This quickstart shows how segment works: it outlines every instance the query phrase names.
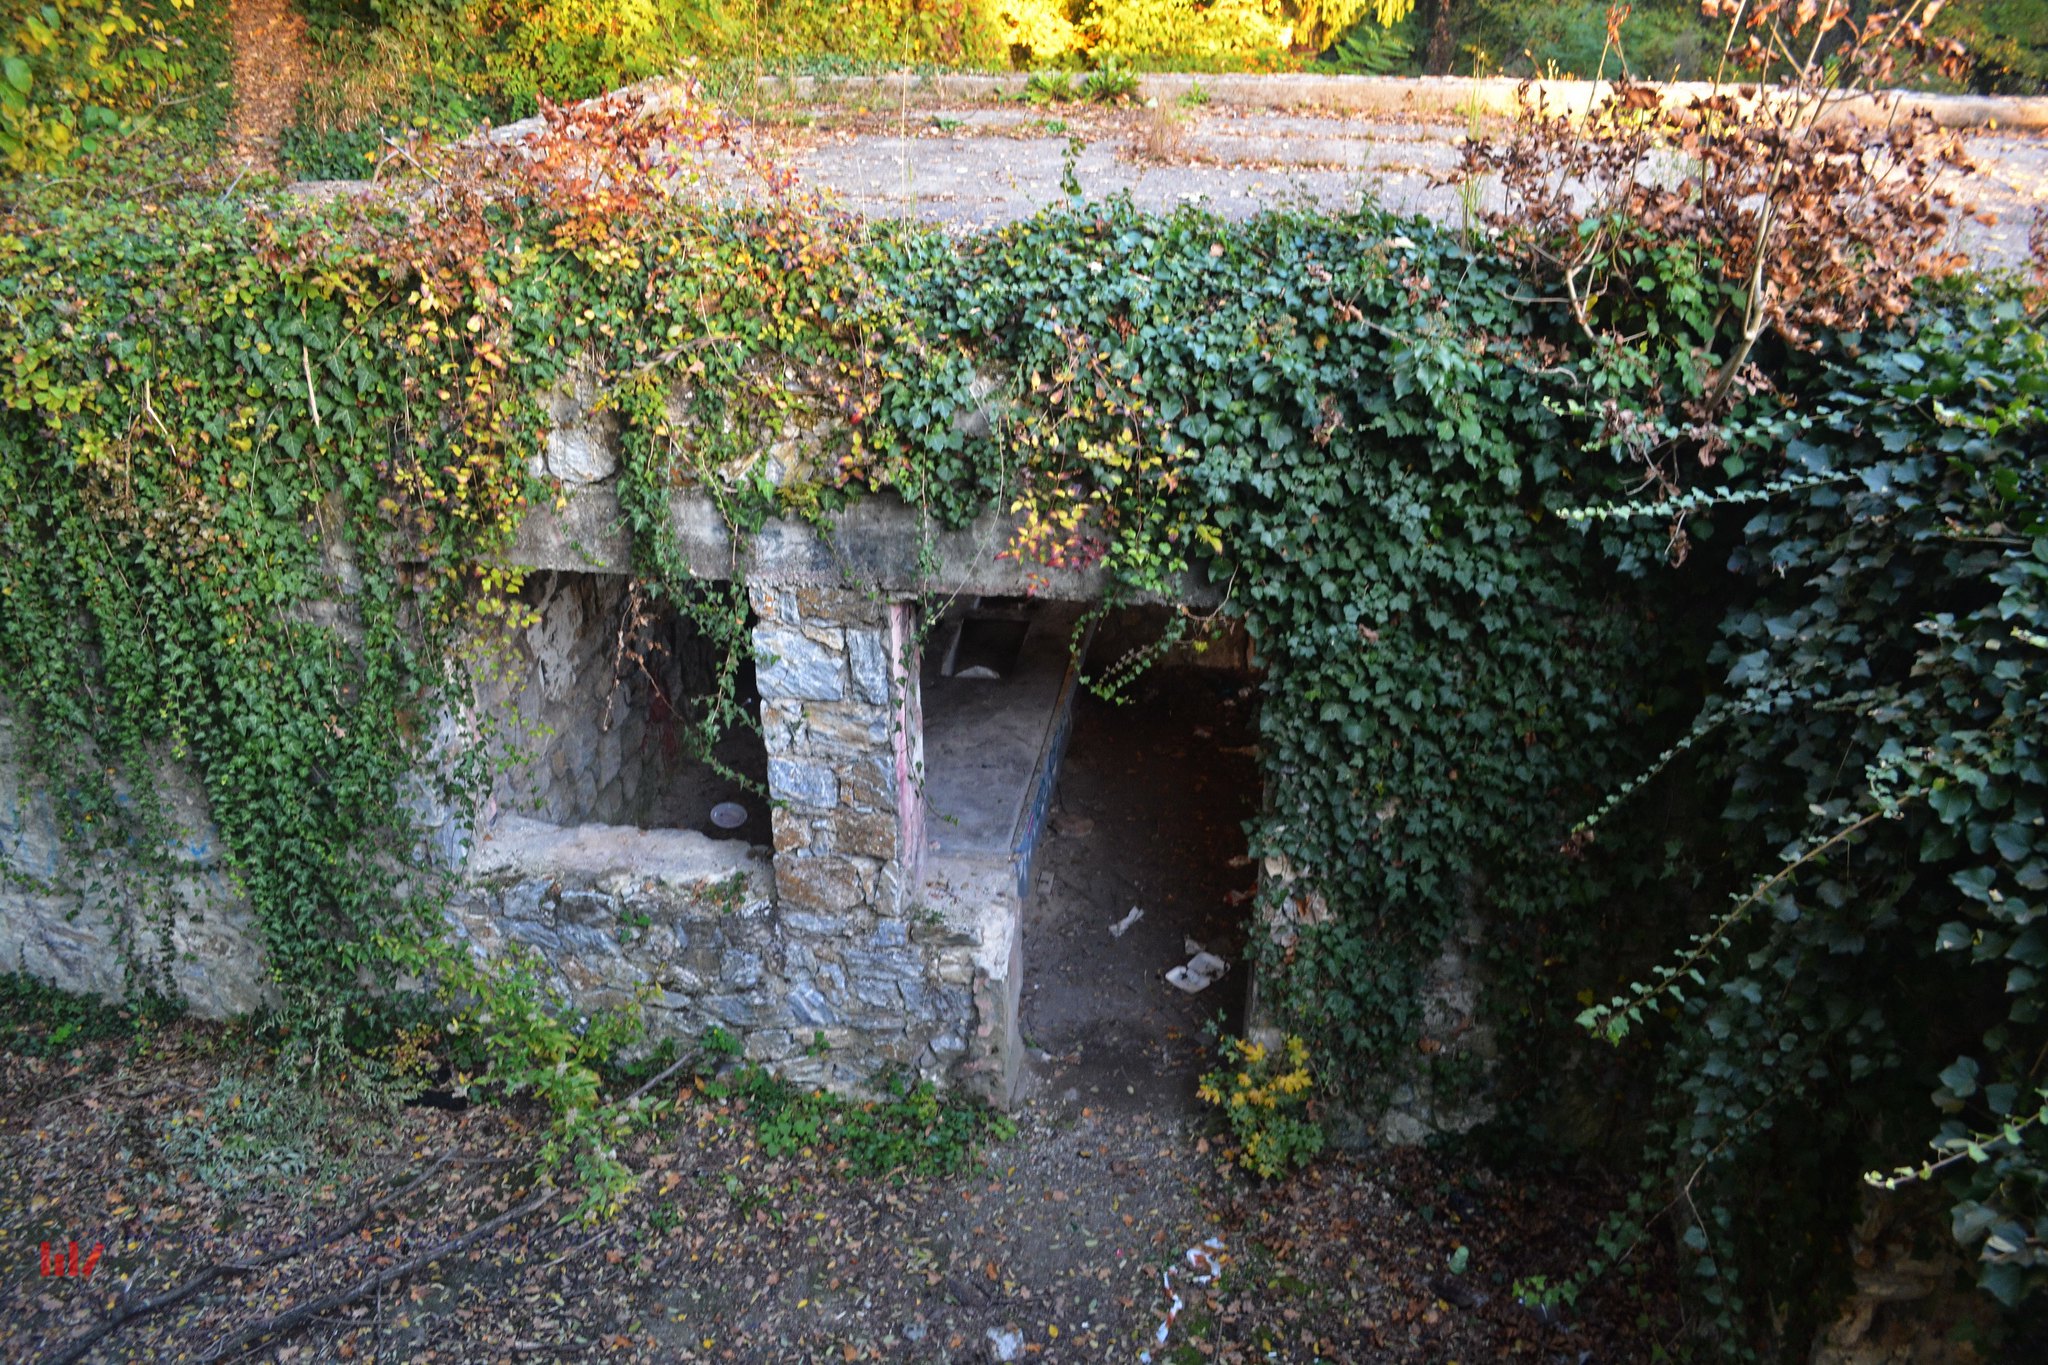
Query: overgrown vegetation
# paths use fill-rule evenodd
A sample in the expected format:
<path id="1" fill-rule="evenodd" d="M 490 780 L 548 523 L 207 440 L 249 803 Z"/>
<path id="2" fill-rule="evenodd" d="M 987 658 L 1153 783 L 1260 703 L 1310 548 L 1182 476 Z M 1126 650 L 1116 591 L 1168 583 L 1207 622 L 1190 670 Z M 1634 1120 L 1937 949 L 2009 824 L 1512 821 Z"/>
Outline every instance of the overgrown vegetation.
<path id="1" fill-rule="evenodd" d="M 1627 49 L 1611 41 L 1609 7 L 1599 0 L 1539 5 L 1494 0 L 1258 0 L 941 0 L 865 0 L 845 5 L 806 0 L 519 0 L 514 3 L 429 3 L 424 0 L 303 0 L 326 54 L 285 147 L 287 166 L 303 177 L 359 176 L 391 135 L 420 127 L 448 134 L 533 113 L 540 98 L 578 99 L 686 68 L 715 95 L 749 93 L 757 76 L 939 68 L 1032 71 L 1055 83 L 1080 70 L 1179 71 L 1317 69 L 1364 74 L 1448 74 L 1711 79 L 1723 73 L 1724 21 L 1692 0 L 1649 0 L 1631 7 Z M 2048 83 L 2048 14 L 2026 0 L 1954 0 L 1934 22 L 1939 33 L 1962 42 L 1972 59 L 1967 69 L 1927 79 L 1934 87 L 2029 93 Z"/>
<path id="2" fill-rule="evenodd" d="M 1324 1132 L 1309 1116 L 1315 1079 L 1306 1042 L 1290 1034 L 1276 1047 L 1246 1039 L 1224 1038 L 1220 1044 L 1221 1069 L 1202 1078 L 1198 1097 L 1222 1109 L 1236 1144 L 1231 1153 L 1239 1165 L 1269 1179 L 1310 1162 L 1324 1147 Z"/>
<path id="3" fill-rule="evenodd" d="M 8 178 L 67 169 L 84 185 L 118 165 L 127 177 L 193 174 L 209 165 L 228 105 L 225 6 L 211 0 L 43 0 L 13 7 L 0 20 L 0 174 Z"/>
<path id="4" fill-rule="evenodd" d="M 1846 81 L 1889 81 L 1924 12 L 1856 22 L 1767 2 L 1733 16 L 1766 42 L 1737 58 L 1793 78 L 1788 98 L 1757 111 L 1730 94 L 1682 111 L 1633 86 L 1576 130 L 1532 117 L 1508 147 L 1474 154 L 1510 191 L 1491 233 L 1386 216 L 1268 213 L 1248 223 L 1085 203 L 964 242 L 900 224 L 855 230 L 775 191 L 747 210 L 704 206 L 671 170 L 726 129 L 697 105 L 655 122 L 624 100 L 558 110 L 520 147 L 416 149 L 437 187 L 328 206 L 191 199 L 16 218 L 0 234 L 0 313 L 11 339 L 0 399 L 0 666 L 78 853 L 159 873 L 164 824 L 151 777 L 172 757 L 198 773 L 288 1009 L 333 1039 L 408 1023 L 423 999 L 392 988 L 422 977 L 480 1038 L 486 1082 L 542 1094 L 598 1213 L 623 1193 L 599 1066 L 623 1035 L 581 1030 L 519 963 L 482 971 L 447 949 L 411 813 L 474 798 L 478 773 L 423 764 L 436 716 L 460 704 L 464 640 L 504 620 L 519 583 L 494 554 L 548 490 L 527 469 L 568 363 L 586 365 L 618 422 L 637 572 L 737 651 L 746 637 L 736 601 L 691 593 L 666 511 L 678 486 L 704 490 L 736 528 L 892 491 L 952 524 L 1001 502 L 1020 518 L 1012 552 L 1056 572 L 1101 565 L 1123 594 L 1207 573 L 1267 663 L 1261 742 L 1270 797 L 1252 849 L 1280 870 L 1260 917 L 1262 963 L 1329 1087 L 1360 1101 L 1456 1041 L 1427 1033 L 1417 990 L 1441 945 L 1475 925 L 1516 1062 L 1566 1045 L 1578 1009 L 1649 1091 L 1647 1190 L 1612 1238 L 1681 1237 L 1712 1342 L 1736 1357 L 1800 1341 L 1828 1309 L 1820 1270 L 1869 1170 L 1912 1165 L 1932 1131 L 1985 1286 L 2015 1302 L 2048 1275 L 2040 912 L 2045 604 L 2043 296 L 1945 260 L 1933 131 L 1901 121 L 1877 139 L 1824 118 Z M 873 1110 L 837 1109 L 745 1070 L 728 1083 L 776 1142 L 909 1169 L 971 1143 L 974 1126 L 916 1087 Z M 829 458 L 770 484 L 747 442 L 795 415 L 830 432 Z M 139 982 L 159 981 L 172 901 L 154 900 L 132 942 Z M 1620 940 L 1681 943 L 1663 969 L 1612 974 Z M 990 372 L 1007 377 L 1001 420 L 984 434 L 965 422 Z M 290 607 L 344 597 L 346 631 Z M 1764 1311 L 1759 1284 L 1814 1287 Z M 1693 791 L 1646 811 L 1655 782 Z M 1645 176 L 1683 151 L 1686 175 Z"/>
<path id="5" fill-rule="evenodd" d="M 30 1057 L 61 1057 L 85 1043 L 131 1037 L 175 1018 L 181 1007 L 161 996 L 144 996 L 129 1004 L 119 1004 L 66 993 L 22 972 L 0 973 L 0 1050 Z"/>
<path id="6" fill-rule="evenodd" d="M 1006 1140 L 1015 1134 L 1014 1124 L 978 1101 L 939 1092 L 930 1081 L 898 1074 L 878 1077 L 879 1100 L 852 1100 L 789 1083 L 757 1065 L 746 1064 L 725 1076 L 700 1083 L 699 1092 L 710 1101 L 733 1099 L 737 1111 L 751 1123 L 763 1154 L 771 1159 L 794 1156 L 816 1159 L 826 1171 L 859 1177 L 939 1178 L 968 1171 L 982 1142 Z"/>

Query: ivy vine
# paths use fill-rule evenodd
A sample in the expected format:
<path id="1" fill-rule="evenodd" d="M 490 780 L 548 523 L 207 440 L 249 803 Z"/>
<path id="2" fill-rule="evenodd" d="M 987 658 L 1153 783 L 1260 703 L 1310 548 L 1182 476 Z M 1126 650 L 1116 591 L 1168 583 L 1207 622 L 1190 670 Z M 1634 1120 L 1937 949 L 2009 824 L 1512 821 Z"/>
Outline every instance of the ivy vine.
<path id="1" fill-rule="evenodd" d="M 1612 346 L 1480 238 L 1381 213 L 1149 216 L 1124 203 L 1080 204 L 958 242 L 908 225 L 846 225 L 780 191 L 744 210 L 693 201 L 654 151 L 718 140 L 717 121 L 687 110 L 668 128 L 603 103 L 560 112 L 528 147 L 453 149 L 434 162 L 434 192 L 329 206 L 201 200 L 49 213 L 0 225 L 0 669 L 68 829 L 96 859 L 162 847 L 151 776 L 174 760 L 198 775 L 283 1000 L 374 1022 L 406 1007 L 398 979 L 426 972 L 498 1042 L 511 1085 L 553 1072 L 598 1206 L 620 1194 L 592 1113 L 592 1047 L 569 1037 L 517 963 L 494 979 L 449 955 L 415 814 L 473 803 L 484 773 L 426 761 L 437 718 L 460 701 L 463 640 L 514 615 L 521 576 L 501 556 L 522 517 L 560 494 L 529 471 L 557 388 L 586 375 L 616 422 L 636 575 L 726 645 L 725 690 L 703 702 L 706 733 L 745 722 L 730 689 L 747 636 L 743 587 L 693 583 L 669 518 L 677 492 L 709 494 L 736 530 L 892 494 L 953 525 L 1001 501 L 1050 589 L 1067 568 L 1101 566 L 1118 593 L 1167 593 L 1202 574 L 1248 628 L 1264 667 L 1259 725 L 1268 796 L 1249 843 L 1299 876 L 1262 906 L 1257 945 L 1283 1008 L 1340 1088 L 1362 1098 L 1433 1053 L 1417 990 L 1445 940 L 1477 924 L 1515 1077 L 1568 1044 L 1581 1006 L 1608 1037 L 1660 1042 L 1618 1061 L 1656 1084 L 1641 1124 L 1735 1346 L 1755 1338 L 1734 1270 L 1821 1252 L 1784 1238 L 1782 1185 L 1805 1181 L 1839 1220 L 1849 1172 L 1912 1163 L 1931 1082 L 1965 1156 L 1957 1225 L 1995 1292 L 2014 1300 L 2042 1278 L 2041 800 L 2043 342 L 2038 313 L 2017 292 L 1970 281 L 1921 292 L 1913 316 L 1810 352 L 1755 346 L 1772 384 L 1732 390 L 1717 438 L 1729 457 L 1687 492 L 1688 543 L 1730 548 L 1671 567 L 1667 529 L 1599 510 L 1629 504 L 1641 466 L 1616 412 L 1692 386 L 1726 294 L 1689 247 L 1632 243 L 1630 309 L 1661 324 L 1642 345 Z M 788 425 L 826 433 L 824 446 L 770 468 Z M 1656 771 L 1628 802 L 1604 802 L 1620 775 Z M 1692 942 L 1661 974 L 1646 965 L 1666 944 Z"/>

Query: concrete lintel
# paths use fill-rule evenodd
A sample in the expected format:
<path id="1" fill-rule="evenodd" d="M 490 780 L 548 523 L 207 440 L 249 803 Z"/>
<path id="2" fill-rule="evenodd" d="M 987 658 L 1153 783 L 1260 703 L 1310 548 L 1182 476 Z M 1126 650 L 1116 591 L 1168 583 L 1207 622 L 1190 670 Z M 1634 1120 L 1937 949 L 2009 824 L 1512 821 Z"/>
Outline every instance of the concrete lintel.
<path id="1" fill-rule="evenodd" d="M 799 521 L 772 519 L 758 533 L 735 540 L 708 495 L 687 491 L 671 499 L 671 516 L 682 555 L 694 576 L 710 580 L 742 579 L 754 583 L 827 586 L 851 583 L 907 597 L 931 590 L 997 595 L 1034 595 L 1052 600 L 1089 601 L 1100 597 L 1109 583 L 1103 571 L 1050 569 L 999 556 L 1011 542 L 1016 517 L 992 509 L 958 531 L 927 523 L 921 511 L 892 494 L 861 497 L 830 518 L 824 531 Z M 569 494 L 564 510 L 542 507 L 529 512 L 505 557 L 508 562 L 530 569 L 614 573 L 632 572 L 631 542 L 614 489 L 597 485 Z M 1210 608 L 1222 600 L 1220 591 L 1199 574 L 1188 574 L 1169 599 L 1143 595 L 1135 600 L 1167 600 Z"/>

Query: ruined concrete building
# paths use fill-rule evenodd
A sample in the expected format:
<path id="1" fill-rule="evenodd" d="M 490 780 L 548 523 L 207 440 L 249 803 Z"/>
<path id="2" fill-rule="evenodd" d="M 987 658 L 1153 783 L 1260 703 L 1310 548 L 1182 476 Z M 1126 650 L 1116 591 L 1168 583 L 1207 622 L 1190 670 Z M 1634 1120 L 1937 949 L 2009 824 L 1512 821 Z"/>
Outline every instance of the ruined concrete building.
<path id="1" fill-rule="evenodd" d="M 1083 571 L 1038 584 L 1004 550 L 1012 527 L 995 512 L 963 531 L 937 531 L 895 499 L 865 498 L 837 517 L 830 532 L 781 521 L 736 542 L 707 496 L 677 494 L 671 523 L 695 578 L 743 596 L 756 664 L 741 682 L 759 726 L 729 733 L 709 765 L 687 759 L 676 732 L 714 664 L 686 616 L 653 611 L 633 592 L 617 497 L 617 435 L 574 385 L 558 394 L 534 471 L 560 484 L 564 505 L 530 517 L 509 557 L 527 568 L 530 617 L 464 715 L 444 717 L 439 752 L 507 742 L 516 759 L 477 812 L 416 806 L 442 864 L 459 872 L 451 927 L 483 953 L 533 949 L 558 990 L 582 1009 L 644 998 L 654 1032 L 690 1040 L 718 1026 L 742 1038 L 747 1054 L 803 1079 L 851 1088 L 891 1063 L 1007 1101 L 1028 1053 L 1020 1023 L 1025 972 L 1046 946 L 1077 962 L 1119 951 L 1114 976 L 1073 974 L 1079 990 L 1108 991 L 1130 981 L 1137 1015 L 1173 998 L 1161 975 L 1192 940 L 1155 904 L 1142 953 L 1106 925 L 1137 906 L 1108 867 L 1095 870 L 1089 923 L 1042 946 L 1025 933 L 1077 708 L 1076 625 L 1103 585 Z M 1097 146 L 1075 168 L 1094 193 L 1117 190 L 1154 209 L 1201 197 L 1240 217 L 1293 192 L 1332 207 L 1354 201 L 1364 171 L 1384 204 L 1452 218 L 1464 210 L 1438 173 L 1457 165 L 1472 83 L 1286 82 L 1229 76 L 1213 81 L 1218 109 L 1188 115 L 1202 161 L 1162 169 Z M 857 211 L 918 216 L 960 230 L 1013 220 L 1063 198 L 1065 138 L 1030 134 L 1023 111 L 978 106 L 990 78 L 950 78 L 962 133 L 916 141 L 873 130 L 793 150 L 797 167 Z M 55 806 L 18 763 L 19 723 L 0 706 L 0 970 L 23 970 L 72 990 L 121 992 L 124 947 L 143 923 L 114 869 L 77 866 L 60 843 Z M 219 859 L 198 785 L 171 766 L 158 786 L 178 833 L 170 968 L 175 988 L 201 1013 L 224 1016 L 261 1004 L 267 983 L 251 921 Z M 1979 186 L 1999 225 L 1965 224 L 1970 249 L 1993 264 L 2018 259 L 2044 161 L 2038 105 L 1949 99 L 1943 121 L 1970 127 L 1972 152 L 2003 170 Z M 1428 977 L 1428 1027 L 1484 1060 L 1492 1048 L 1477 1014 L 1473 943 L 1449 943 Z M 1427 1094 L 1399 1088 L 1381 1134 L 1406 1138 L 1477 1116 L 1440 1113 Z M 764 435 L 760 458 L 786 475 L 815 443 L 794 429 Z M 1287 880 L 1285 867 L 1251 868 L 1227 818 L 1208 851 L 1256 876 Z M 1229 947 L 1243 954 L 1250 886 L 1210 888 L 1234 918 Z M 1003 130 L 1008 178 L 991 176 L 974 131 Z M 1274 111 L 1298 97 L 1328 101 L 1344 94 L 1399 101 Z M 1184 1021 L 1145 1026 L 1144 1047 L 1165 1046 Z M 1132 765 L 1110 774 L 1137 790 L 1162 779 Z M 1228 779 L 1257 810 L 1255 764 Z M 1211 585 L 1187 582 L 1181 604 L 1213 605 Z M 1241 639 L 1222 662 L 1249 669 Z M 1159 1060 L 1131 1044 L 1133 1067 Z"/>

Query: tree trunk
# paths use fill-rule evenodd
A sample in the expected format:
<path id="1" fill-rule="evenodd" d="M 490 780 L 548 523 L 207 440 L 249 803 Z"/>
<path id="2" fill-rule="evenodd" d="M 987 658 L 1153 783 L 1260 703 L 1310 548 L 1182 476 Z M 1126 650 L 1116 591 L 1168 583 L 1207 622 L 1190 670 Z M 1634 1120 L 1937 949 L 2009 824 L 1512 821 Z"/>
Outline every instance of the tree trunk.
<path id="1" fill-rule="evenodd" d="M 1427 74 L 1438 75 L 1454 74 L 1452 68 L 1456 55 L 1454 25 L 1455 12 L 1461 5 L 1463 0 L 1428 0 L 1427 10 L 1428 32 L 1424 56 L 1424 68 Z"/>

